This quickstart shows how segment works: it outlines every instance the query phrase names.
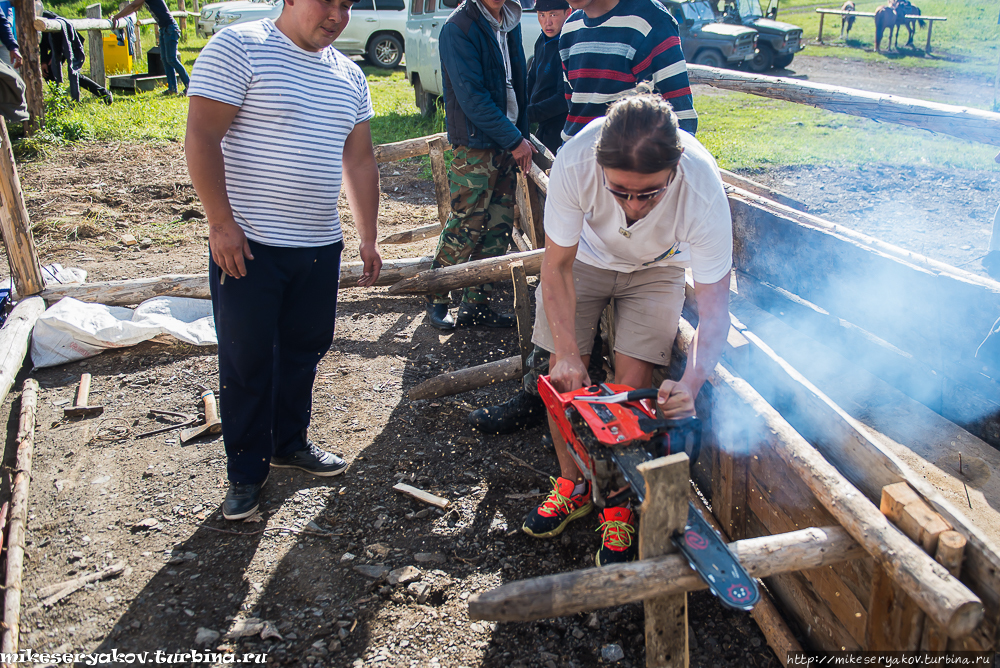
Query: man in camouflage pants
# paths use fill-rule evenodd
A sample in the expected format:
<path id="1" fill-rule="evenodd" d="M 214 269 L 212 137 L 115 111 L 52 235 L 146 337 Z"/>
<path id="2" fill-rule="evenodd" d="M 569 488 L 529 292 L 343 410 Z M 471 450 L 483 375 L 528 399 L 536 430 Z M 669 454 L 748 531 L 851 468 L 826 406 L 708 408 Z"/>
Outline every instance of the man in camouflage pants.
<path id="1" fill-rule="evenodd" d="M 526 111 L 526 68 L 520 29 L 521 5 L 515 0 L 464 0 L 444 25 L 439 41 L 448 139 L 454 147 L 454 157 L 449 172 L 452 212 L 442 231 L 432 267 L 438 268 L 505 254 L 511 241 L 517 166 L 527 172 L 534 149 L 530 143 Z M 450 316 L 448 292 L 428 296 L 428 321 L 435 328 L 447 330 L 459 326 L 514 327 L 514 316 L 493 312 L 488 302 L 493 285 L 488 284 L 467 288 L 456 317 Z"/>

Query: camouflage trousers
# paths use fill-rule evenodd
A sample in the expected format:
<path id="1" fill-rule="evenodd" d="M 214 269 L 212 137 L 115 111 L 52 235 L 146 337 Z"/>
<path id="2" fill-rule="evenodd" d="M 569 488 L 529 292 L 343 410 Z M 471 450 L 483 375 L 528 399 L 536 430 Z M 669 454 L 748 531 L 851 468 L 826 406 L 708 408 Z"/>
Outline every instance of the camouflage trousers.
<path id="1" fill-rule="evenodd" d="M 460 146 L 455 148 L 449 176 L 452 211 L 441 233 L 432 267 L 447 267 L 473 260 L 500 256 L 506 253 L 510 244 L 513 225 L 516 178 L 516 164 L 510 152 L 490 149 L 476 149 Z M 472 304 L 486 303 L 493 289 L 492 283 L 465 288 L 463 301 Z M 445 292 L 428 295 L 428 301 L 435 304 L 450 303 L 449 293 Z"/>

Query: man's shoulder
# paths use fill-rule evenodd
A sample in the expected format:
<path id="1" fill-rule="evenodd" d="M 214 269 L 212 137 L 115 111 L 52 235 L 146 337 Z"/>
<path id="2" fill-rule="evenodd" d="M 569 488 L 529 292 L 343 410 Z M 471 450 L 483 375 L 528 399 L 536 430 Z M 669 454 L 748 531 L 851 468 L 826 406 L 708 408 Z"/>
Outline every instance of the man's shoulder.
<path id="1" fill-rule="evenodd" d="M 678 131 L 684 151 L 682 158 L 682 162 L 686 180 L 693 186 L 693 190 L 704 200 L 712 200 L 717 192 L 708 191 L 704 186 L 714 184 L 721 187 L 722 183 L 717 163 L 711 153 L 691 134 L 683 130 Z"/>
<path id="2" fill-rule="evenodd" d="M 594 148 L 599 138 L 605 119 L 604 117 L 599 117 L 590 122 L 566 142 L 558 152 L 556 160 L 564 169 L 575 170 L 589 165 L 595 162 Z"/>
<path id="3" fill-rule="evenodd" d="M 221 45 L 239 43 L 248 48 L 262 45 L 275 36 L 277 29 L 273 22 L 267 18 L 260 20 L 229 26 L 218 32 L 212 39 L 210 43 L 219 40 Z"/>
<path id="4" fill-rule="evenodd" d="M 446 21 L 446 26 L 452 25 L 458 28 L 464 33 L 468 33 L 472 26 L 479 18 L 481 14 L 477 5 L 469 0 L 464 0 L 460 5 L 453 10 Z"/>

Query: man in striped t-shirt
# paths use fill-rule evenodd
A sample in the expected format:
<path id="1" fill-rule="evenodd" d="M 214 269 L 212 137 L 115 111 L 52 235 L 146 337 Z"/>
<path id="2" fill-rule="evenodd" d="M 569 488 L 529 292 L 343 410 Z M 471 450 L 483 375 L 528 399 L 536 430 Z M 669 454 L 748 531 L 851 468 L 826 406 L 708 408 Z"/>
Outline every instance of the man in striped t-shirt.
<path id="1" fill-rule="evenodd" d="M 374 285 L 382 265 L 375 239 L 379 196 L 379 176 L 368 123 L 373 114 L 367 82 L 359 67 L 330 46 L 350 20 L 351 0 L 285 0 L 281 17 L 229 27 L 212 38 L 196 62 L 191 81 L 186 147 L 189 172 L 209 220 L 209 276 L 219 348 L 221 414 L 230 485 L 223 507 L 224 518 L 234 520 L 255 514 L 270 467 L 297 468 L 322 477 L 341 474 L 348 466 L 340 457 L 317 448 L 307 437 L 316 366 L 333 341 L 343 237 L 337 207 L 342 181 L 360 239 L 360 256 L 364 264 L 359 286 Z"/>
<path id="2" fill-rule="evenodd" d="M 679 120 L 681 128 L 694 135 L 697 129 L 697 120 L 676 21 L 662 5 L 654 0 L 567 0 L 576 11 L 563 26 L 559 44 L 566 82 L 569 111 L 563 134 L 564 141 L 574 136 L 593 119 L 604 116 L 609 104 L 622 92 L 633 89 L 639 81 L 649 81 L 660 94 L 670 102 Z"/>

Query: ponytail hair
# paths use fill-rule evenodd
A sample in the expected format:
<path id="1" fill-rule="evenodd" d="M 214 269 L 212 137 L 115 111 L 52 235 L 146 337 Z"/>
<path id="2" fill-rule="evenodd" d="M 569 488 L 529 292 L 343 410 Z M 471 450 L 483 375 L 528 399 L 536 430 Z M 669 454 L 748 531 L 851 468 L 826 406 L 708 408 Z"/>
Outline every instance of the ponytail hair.
<path id="1" fill-rule="evenodd" d="M 678 120 L 669 102 L 655 92 L 651 84 L 644 82 L 634 89 L 625 93 L 609 108 L 595 148 L 596 160 L 600 167 L 646 174 L 654 173 L 675 167 L 679 163 L 683 150 L 678 132 Z"/>

